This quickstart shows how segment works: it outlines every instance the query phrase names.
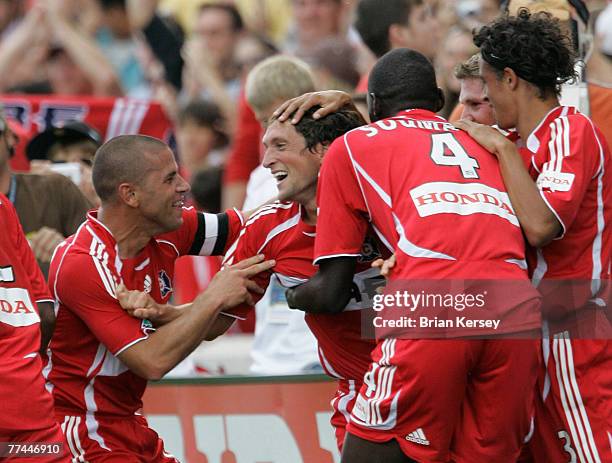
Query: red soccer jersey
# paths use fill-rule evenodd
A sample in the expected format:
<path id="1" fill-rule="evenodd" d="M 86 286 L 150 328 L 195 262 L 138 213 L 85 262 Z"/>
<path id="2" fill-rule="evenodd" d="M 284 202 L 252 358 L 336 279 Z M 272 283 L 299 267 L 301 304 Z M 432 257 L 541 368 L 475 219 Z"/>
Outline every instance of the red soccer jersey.
<path id="1" fill-rule="evenodd" d="M 610 150 L 602 134 L 589 118 L 574 108 L 560 106 L 549 112 L 527 139 L 526 146 L 521 152 L 529 163 L 530 173 L 536 182 L 543 198 L 562 225 L 562 235 L 530 256 L 530 261 L 534 282 L 546 281 L 538 286 L 543 294 L 546 311 L 556 311 L 555 315 L 562 315 L 560 311 L 580 308 L 590 299 L 599 305 L 605 304 L 600 298 L 605 298 L 602 281 L 610 280 L 610 269 L 612 242 L 612 164 Z"/>
<path id="2" fill-rule="evenodd" d="M 436 280 L 443 279 L 526 280 L 525 246 L 522 233 L 504 186 L 496 159 L 464 132 L 459 130 L 442 118 L 427 110 L 407 110 L 393 117 L 353 130 L 334 142 L 325 156 L 319 180 L 319 213 L 315 251 L 316 260 L 345 255 L 357 255 L 369 221 L 382 239 L 396 248 L 397 264 L 392 274 L 395 280 Z M 535 291 L 527 285 L 521 285 L 522 291 L 510 291 L 487 306 L 503 323 L 504 333 L 539 327 L 537 304 L 525 303 L 538 298 Z M 495 287 L 498 294 L 504 290 L 499 284 Z"/>
<path id="3" fill-rule="evenodd" d="M 182 226 L 177 231 L 158 236 L 151 240 L 135 258 L 123 259 L 119 258 L 116 241 L 109 230 L 96 218 L 96 212 L 91 212 L 76 233 L 61 244 L 56 251 L 50 266 L 49 285 L 53 295 L 59 306 L 55 331 L 51 343 L 46 375 L 54 395 L 56 408 L 67 414 L 89 412 L 93 421 L 96 414 L 115 416 L 132 415 L 142 407 L 141 399 L 147 381 L 131 372 L 116 356 L 147 336 L 154 329 L 148 321 L 130 317 L 121 307 L 115 297 L 115 287 L 122 281 L 128 289 L 148 292 L 157 303 L 166 303 L 171 295 L 175 261 L 179 255 L 193 254 L 200 255 L 221 254 L 236 237 L 241 225 L 241 218 L 234 210 L 220 215 L 198 213 L 192 208 L 184 208 Z M 91 434 L 96 430 L 88 424 Z"/>
<path id="4" fill-rule="evenodd" d="M 38 302 L 53 302 L 43 277 L 25 237 L 16 213 L 11 203 L 4 195 L 0 194 L 0 222 L 2 230 L 0 234 L 0 379 L 0 436 L 14 436 L 15 432 L 48 428 L 54 425 L 52 396 L 45 390 L 44 379 L 42 375 L 42 362 L 38 351 L 40 347 L 40 320 L 37 306 Z"/>
<path id="5" fill-rule="evenodd" d="M 258 275 L 253 279 L 263 288 L 267 288 L 271 278 L 277 278 L 282 286 L 289 288 L 305 282 L 316 273 L 317 268 L 312 264 L 316 227 L 305 223 L 301 218 L 301 206 L 295 202 L 285 203 L 276 203 L 262 207 L 250 217 L 236 242 L 229 251 L 226 259 L 228 263 L 237 262 L 262 252 L 267 259 L 276 259 L 276 265 L 272 270 Z M 355 295 L 341 314 L 305 314 L 305 320 L 318 341 L 321 364 L 329 375 L 341 379 L 361 381 L 371 361 L 370 353 L 376 344 L 373 340 L 364 339 L 361 330 L 361 309 L 373 307 L 371 298 L 375 292 L 376 286 L 384 283 L 378 269 L 373 269 L 370 265 L 373 260 L 381 256 L 378 244 L 372 239 L 367 239 L 359 248 L 359 259 L 354 279 Z M 227 313 L 233 316 L 242 317 L 251 307 L 243 306 Z"/>

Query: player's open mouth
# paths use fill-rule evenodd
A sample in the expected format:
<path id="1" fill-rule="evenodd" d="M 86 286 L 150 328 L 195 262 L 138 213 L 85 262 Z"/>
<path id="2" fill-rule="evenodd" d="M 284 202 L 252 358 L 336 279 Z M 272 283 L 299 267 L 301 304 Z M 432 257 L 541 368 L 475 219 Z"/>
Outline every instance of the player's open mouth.
<path id="1" fill-rule="evenodd" d="M 181 208 L 183 207 L 185 203 L 184 199 L 179 199 L 181 200 L 175 201 L 176 202 L 172 203 L 172 207 L 177 208 Z"/>
<path id="2" fill-rule="evenodd" d="M 272 174 L 276 180 L 277 182 L 277 184 L 282 182 L 288 175 L 289 174 L 285 171 L 277 171 Z"/>

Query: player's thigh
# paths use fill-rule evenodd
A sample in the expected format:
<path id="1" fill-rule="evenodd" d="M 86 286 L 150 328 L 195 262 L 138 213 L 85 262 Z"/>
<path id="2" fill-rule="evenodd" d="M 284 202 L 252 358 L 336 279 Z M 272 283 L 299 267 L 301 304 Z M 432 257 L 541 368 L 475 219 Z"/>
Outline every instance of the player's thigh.
<path id="1" fill-rule="evenodd" d="M 533 430 L 534 402 L 537 391 L 537 378 L 541 367 L 540 340 L 484 340 L 480 359 L 470 375 L 460 423 L 453 440 L 453 461 L 474 463 L 496 461 L 517 461 L 523 444 Z"/>
<path id="2" fill-rule="evenodd" d="M 591 461 L 612 461 L 612 453 L 610 449 L 610 429 L 612 429 L 612 341 L 605 339 L 598 340 L 586 339 L 572 339 L 567 332 L 553 335 L 550 341 L 550 356 L 547 371 L 550 384 L 550 392 L 543 402 L 546 414 L 550 419 L 540 423 L 544 428 L 540 432 L 551 444 L 555 440 L 565 454 L 575 454 L 578 460 Z"/>
<path id="3" fill-rule="evenodd" d="M 416 461 L 406 456 L 396 440 L 392 440 L 380 443 L 375 443 L 347 433 L 342 456 L 341 463 L 416 463 Z"/>
<path id="4" fill-rule="evenodd" d="M 449 455 L 450 443 L 455 427 L 458 422 L 470 369 L 478 357 L 474 342 L 457 340 L 410 340 L 388 339 L 379 343 L 373 354 L 373 363 L 364 378 L 364 383 L 354 406 L 348 431 L 356 436 L 369 441 L 380 443 L 395 439 L 406 455 L 418 461 L 446 461 Z"/>

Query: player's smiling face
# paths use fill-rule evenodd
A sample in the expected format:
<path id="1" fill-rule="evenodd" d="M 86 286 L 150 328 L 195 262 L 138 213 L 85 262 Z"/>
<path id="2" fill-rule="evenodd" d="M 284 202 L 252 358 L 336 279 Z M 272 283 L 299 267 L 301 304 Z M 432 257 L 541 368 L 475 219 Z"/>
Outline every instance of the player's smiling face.
<path id="1" fill-rule="evenodd" d="M 271 171 L 276 180 L 279 192 L 278 199 L 282 201 L 295 201 L 305 205 L 314 198 L 316 194 L 317 179 L 324 151 L 322 148 L 314 153 L 307 149 L 305 139 L 290 122 L 281 123 L 275 120 L 268 127 L 263 138 L 263 143 L 265 147 L 263 166 Z"/>
<path id="2" fill-rule="evenodd" d="M 182 225 L 182 207 L 185 202 L 185 196 L 189 189 L 189 184 L 180 176 L 176 162 L 172 153 L 168 148 L 155 155 L 148 155 L 149 166 L 145 166 L 143 168 L 149 167 L 149 171 L 145 175 L 138 192 L 141 197 L 139 208 L 145 218 L 159 227 L 160 231 L 158 233 L 176 230 Z"/>
<path id="3" fill-rule="evenodd" d="M 506 76 L 500 77 L 494 68 L 482 59 L 480 61 L 480 74 L 485 84 L 485 94 L 492 106 L 494 111 L 497 124 L 501 129 L 511 129 L 517 126 L 515 103 L 514 99 L 515 97 L 511 91 L 511 86 L 507 81 Z"/>

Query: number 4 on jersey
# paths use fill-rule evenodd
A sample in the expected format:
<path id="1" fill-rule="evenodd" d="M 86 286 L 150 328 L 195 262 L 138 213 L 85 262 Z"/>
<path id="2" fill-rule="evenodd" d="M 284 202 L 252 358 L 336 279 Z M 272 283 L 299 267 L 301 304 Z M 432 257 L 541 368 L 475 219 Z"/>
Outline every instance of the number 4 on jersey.
<path id="1" fill-rule="evenodd" d="M 471 179 L 479 178 L 477 171 L 479 167 L 477 160 L 469 156 L 468 154 L 452 133 L 440 133 L 436 134 L 432 134 L 432 145 L 430 155 L 433 161 L 438 165 L 451 166 L 456 166 L 460 168 L 464 178 Z"/>

